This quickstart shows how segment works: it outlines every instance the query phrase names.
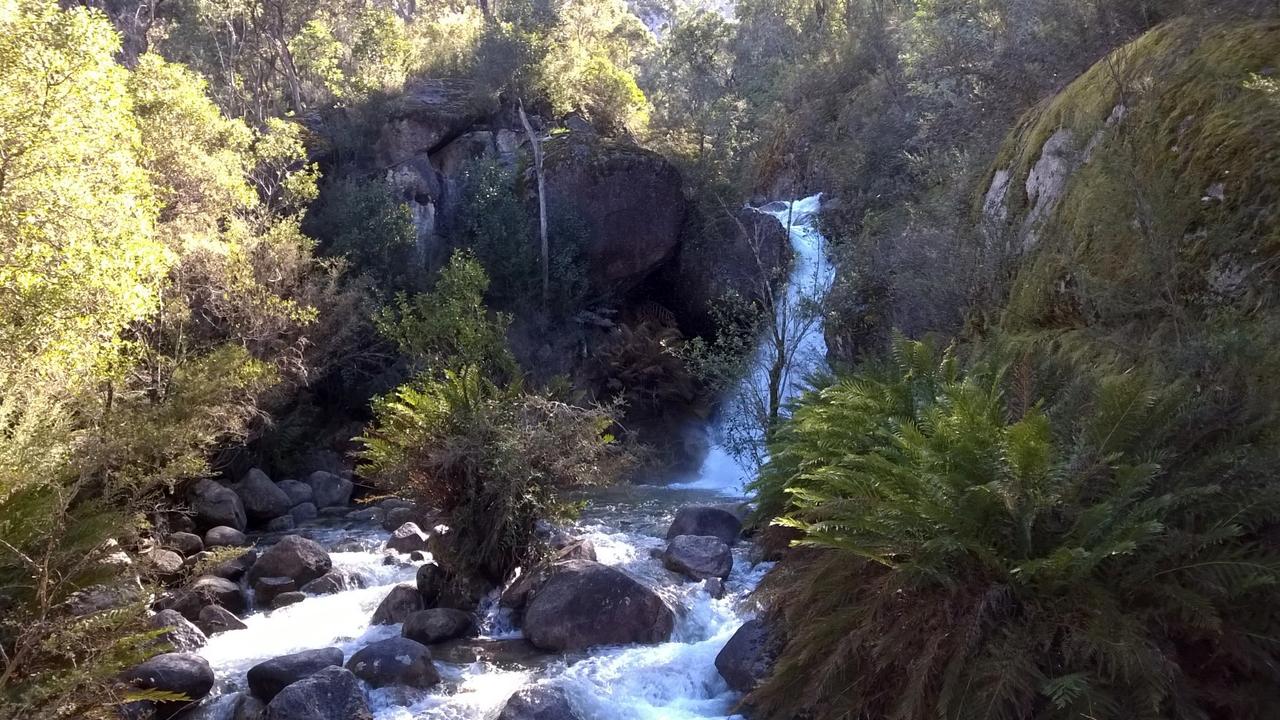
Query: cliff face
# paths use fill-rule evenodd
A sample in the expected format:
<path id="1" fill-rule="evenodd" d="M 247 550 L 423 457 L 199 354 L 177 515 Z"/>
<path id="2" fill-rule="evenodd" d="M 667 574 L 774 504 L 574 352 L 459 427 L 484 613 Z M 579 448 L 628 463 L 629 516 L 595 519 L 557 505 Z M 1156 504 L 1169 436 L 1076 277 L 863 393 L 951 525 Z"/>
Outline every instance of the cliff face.
<path id="1" fill-rule="evenodd" d="M 1095 65 L 1056 96 L 1027 114 L 1005 142 L 986 185 L 974 197 L 982 222 L 983 251 L 1009 267 L 1001 324 L 1013 329 L 1088 329 L 1096 334 L 1118 332 L 1138 347 L 1177 335 L 1209 338 L 1232 328 L 1271 335 L 1280 245 L 1280 23 L 1269 21 L 1208 25 L 1179 21 L 1155 29 Z"/>

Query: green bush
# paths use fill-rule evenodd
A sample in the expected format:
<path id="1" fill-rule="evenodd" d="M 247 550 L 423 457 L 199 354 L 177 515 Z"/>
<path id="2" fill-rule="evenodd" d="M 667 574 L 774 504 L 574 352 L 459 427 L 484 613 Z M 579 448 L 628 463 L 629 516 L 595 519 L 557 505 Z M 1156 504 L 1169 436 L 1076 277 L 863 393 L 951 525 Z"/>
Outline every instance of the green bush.
<path id="1" fill-rule="evenodd" d="M 763 513 L 784 512 L 777 522 L 802 533 L 797 552 L 766 583 L 763 597 L 784 642 L 773 675 L 747 699 L 766 717 L 949 719 L 1098 718 L 1268 718 L 1280 704 L 1280 680 L 1276 588 L 1280 559 L 1257 540 L 1278 518 L 1277 494 L 1272 488 L 1216 485 L 1220 476 L 1181 471 L 1188 454 L 1206 451 L 1185 439 L 1181 419 L 1196 402 L 1192 390 L 1153 382 L 1136 371 L 1076 383 L 1049 403 L 1030 403 L 1025 362 L 1006 376 L 985 363 L 967 374 L 949 353 L 940 359 L 926 344 L 898 341 L 891 364 L 808 394 L 771 444 L 772 457 L 757 484 Z"/>

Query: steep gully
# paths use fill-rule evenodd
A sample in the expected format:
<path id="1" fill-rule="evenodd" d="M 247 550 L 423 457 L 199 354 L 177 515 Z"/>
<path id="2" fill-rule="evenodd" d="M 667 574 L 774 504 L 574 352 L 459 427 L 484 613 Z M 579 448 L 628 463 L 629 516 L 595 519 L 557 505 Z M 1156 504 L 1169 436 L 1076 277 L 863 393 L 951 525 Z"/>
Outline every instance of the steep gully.
<path id="1" fill-rule="evenodd" d="M 451 649 L 433 650 L 444 684 L 427 692 L 388 687 L 369 691 L 370 704 L 378 720 L 433 718 L 480 720 L 493 717 L 512 693 L 533 681 L 560 686 L 583 720 L 675 720 L 731 717 L 737 699 L 713 666 L 716 655 L 746 618 L 742 602 L 770 567 L 766 564 L 751 565 L 745 544 L 734 549 L 734 566 L 721 599 L 712 598 L 699 583 L 683 581 L 649 554 L 665 546 L 664 536 L 674 511 L 685 504 L 741 501 L 748 472 L 716 441 L 695 480 L 677 485 L 635 485 L 594 491 L 573 533 L 594 542 L 599 561 L 622 569 L 657 592 L 678 615 L 671 641 L 656 645 L 595 648 L 584 653 L 548 657 L 500 650 L 519 646 L 520 633 L 495 605 L 484 614 L 480 639 Z M 362 575 L 368 587 L 307 599 L 290 607 L 246 617 L 247 628 L 215 635 L 200 652 L 216 671 L 219 692 L 228 693 L 242 686 L 247 669 L 273 657 L 312 648 L 337 646 L 348 656 L 372 642 L 400 635 L 400 625 L 369 625 L 375 607 L 397 584 L 414 582 L 416 565 L 384 565 L 386 533 L 372 525 L 346 528 L 317 528 L 306 533 L 328 548 L 340 540 L 358 540 L 367 550 L 331 553 L 334 568 Z M 833 276 L 815 223 L 820 195 L 793 202 L 776 202 L 759 209 L 787 225 L 796 254 L 788 287 L 788 301 L 826 290 Z M 813 325 L 796 346 L 796 359 L 784 385 L 783 397 L 794 397 L 806 372 L 819 368 L 826 350 L 820 326 Z M 741 391 L 746 392 L 764 371 L 762 353 Z M 488 646 L 490 652 L 473 652 L 478 647 Z"/>

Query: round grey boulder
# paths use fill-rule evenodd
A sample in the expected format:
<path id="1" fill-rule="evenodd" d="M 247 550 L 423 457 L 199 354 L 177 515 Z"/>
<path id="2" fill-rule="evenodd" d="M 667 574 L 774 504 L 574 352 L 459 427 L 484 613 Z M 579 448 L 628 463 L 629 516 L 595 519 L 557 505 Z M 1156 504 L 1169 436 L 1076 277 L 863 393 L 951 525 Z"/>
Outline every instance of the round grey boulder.
<path id="1" fill-rule="evenodd" d="M 208 694 L 214 686 L 215 678 L 212 668 L 204 658 L 196 654 L 176 652 L 158 655 L 126 671 L 122 677 L 125 682 L 138 689 L 163 691 L 182 694 L 189 701 L 199 700 Z"/>
<path id="2" fill-rule="evenodd" d="M 714 665 L 731 689 L 740 692 L 751 692 L 759 682 L 768 676 L 773 662 L 773 655 L 767 628 L 763 621 L 756 618 L 745 623 L 737 630 L 717 656 Z"/>
<path id="3" fill-rule="evenodd" d="M 371 625 L 382 625 L 402 623 L 413 613 L 423 609 L 423 601 L 414 585 L 403 584 L 395 587 L 379 605 L 371 619 Z"/>
<path id="4" fill-rule="evenodd" d="M 251 584 L 264 577 L 287 577 L 292 579 L 300 586 L 324 575 L 332 569 L 332 563 L 327 552 L 318 543 L 297 535 L 288 535 L 262 553 L 247 573 Z"/>
<path id="5" fill-rule="evenodd" d="M 261 700 L 269 702 L 288 686 L 331 666 L 341 666 L 343 662 L 343 653 L 339 648 L 330 647 L 303 651 L 267 660 L 250 668 L 247 674 L 247 679 L 250 692 Z"/>
<path id="6" fill-rule="evenodd" d="M 306 482 L 311 488 L 313 492 L 312 502 L 319 508 L 325 508 L 349 505 L 354 485 L 351 481 L 323 470 L 314 472 L 307 478 Z"/>
<path id="7" fill-rule="evenodd" d="M 448 608 L 432 608 L 411 613 L 403 622 L 402 636 L 426 645 L 435 644 L 463 637 L 475 632 L 475 621 L 471 614 L 460 610 Z"/>
<path id="8" fill-rule="evenodd" d="M 372 720 L 372 713 L 357 679 L 351 672 L 341 667 L 329 667 L 291 684 L 278 693 L 267 705 L 265 720 Z"/>
<path id="9" fill-rule="evenodd" d="M 146 561 L 161 579 L 174 580 L 180 573 L 184 564 L 184 558 L 176 552 L 162 548 L 154 548 L 144 556 Z"/>
<path id="10" fill-rule="evenodd" d="M 274 597 L 271 602 L 271 609 L 276 610 L 305 601 L 307 595 L 299 591 L 289 591 L 280 594 Z"/>
<path id="11" fill-rule="evenodd" d="M 710 578 L 727 579 L 733 565 L 732 553 L 728 545 L 715 536 L 680 535 L 670 540 L 662 558 L 664 567 L 694 580 L 704 580 Z"/>
<path id="12" fill-rule="evenodd" d="M 314 595 L 322 595 L 335 594 L 350 589 L 364 588 L 363 578 L 356 574 L 341 570 L 333 570 L 323 576 L 304 585 L 299 590 L 305 594 Z"/>
<path id="13" fill-rule="evenodd" d="M 310 502 L 305 502 L 294 506 L 290 511 L 290 516 L 296 524 L 298 524 L 318 518 L 318 511 L 315 505 Z"/>
<path id="14" fill-rule="evenodd" d="M 234 527 L 224 526 L 215 526 L 206 532 L 204 538 L 204 544 L 206 548 L 227 547 L 239 547 L 246 546 L 248 542 L 244 533 Z"/>
<path id="15" fill-rule="evenodd" d="M 235 485 L 234 490 L 240 498 L 245 509 L 248 519 L 259 522 L 265 522 L 286 514 L 293 504 L 286 493 L 280 488 L 260 469 L 253 468 Z"/>
<path id="16" fill-rule="evenodd" d="M 224 632 L 247 629 L 247 627 L 239 617 L 223 608 L 216 606 L 210 606 L 202 608 L 195 623 L 208 637 Z"/>
<path id="17" fill-rule="evenodd" d="M 164 545 L 179 553 L 185 557 L 190 557 L 204 550 L 204 544 L 201 538 L 193 533 L 183 532 L 173 532 L 165 538 Z"/>
<path id="18" fill-rule="evenodd" d="M 159 612 L 150 618 L 148 622 L 153 629 L 162 629 L 166 632 L 159 637 L 177 652 L 189 652 L 204 646 L 207 642 L 207 638 L 203 631 L 190 621 L 175 610 L 167 609 Z"/>
<path id="19" fill-rule="evenodd" d="M 444 570 L 439 566 L 433 563 L 420 565 L 417 571 L 415 580 L 417 589 L 421 597 L 425 607 L 434 607 L 445 588 L 446 578 Z"/>
<path id="20" fill-rule="evenodd" d="M 305 503 L 312 503 L 314 499 L 314 492 L 311 486 L 306 483 L 292 479 L 287 479 L 278 483 L 278 487 L 288 496 L 291 506 L 295 506 Z"/>
<path id="21" fill-rule="evenodd" d="M 194 484 L 188 492 L 188 503 L 195 517 L 198 527 L 209 528 L 220 526 L 226 526 L 243 531 L 247 522 L 246 513 L 239 496 L 232 490 L 210 479 L 203 479 Z"/>
<path id="22" fill-rule="evenodd" d="M 275 597 L 284 593 L 296 591 L 298 587 L 296 582 L 291 577 L 264 577 L 258 579 L 254 584 L 255 602 L 260 607 L 270 606 Z"/>
<path id="23" fill-rule="evenodd" d="M 189 620 L 196 621 L 202 609 L 209 606 L 219 606 L 234 612 L 243 612 L 246 608 L 245 597 L 236 583 L 221 577 L 207 575 L 196 578 L 191 584 L 175 593 L 162 603 L 163 608 L 176 610 Z"/>
<path id="24" fill-rule="evenodd" d="M 400 553 L 407 554 L 417 551 L 428 551 L 428 534 L 422 531 L 416 523 L 410 522 L 405 522 L 394 531 L 386 544 L 386 548 Z"/>
<path id="25" fill-rule="evenodd" d="M 579 716 L 575 713 L 563 691 L 559 688 L 541 685 L 533 685 L 521 689 L 508 700 L 496 720 L 579 720 Z"/>
<path id="26" fill-rule="evenodd" d="M 529 601 L 524 614 L 524 634 L 533 645 L 548 651 L 578 650 L 600 645 L 639 643 L 653 644 L 668 640 L 674 628 L 674 614 L 658 595 L 618 569 L 590 561 L 573 560 L 555 565 L 551 575 Z"/>
<path id="27" fill-rule="evenodd" d="M 671 540 L 682 535 L 705 536 L 715 536 L 726 544 L 732 546 L 737 542 L 742 530 L 741 522 L 735 514 L 719 507 L 704 505 L 685 506 L 679 510 L 668 531 L 666 539 Z"/>
<path id="28" fill-rule="evenodd" d="M 291 515 L 287 514 L 272 519 L 267 522 L 264 529 L 268 532 L 286 532 L 295 529 L 295 521 Z"/>
<path id="29" fill-rule="evenodd" d="M 372 643 L 354 654 L 346 665 L 347 669 L 375 688 L 391 685 L 400 685 L 418 688 L 426 688 L 440 683 L 440 676 L 435 667 L 429 650 L 425 645 L 410 639 L 399 637 Z"/>

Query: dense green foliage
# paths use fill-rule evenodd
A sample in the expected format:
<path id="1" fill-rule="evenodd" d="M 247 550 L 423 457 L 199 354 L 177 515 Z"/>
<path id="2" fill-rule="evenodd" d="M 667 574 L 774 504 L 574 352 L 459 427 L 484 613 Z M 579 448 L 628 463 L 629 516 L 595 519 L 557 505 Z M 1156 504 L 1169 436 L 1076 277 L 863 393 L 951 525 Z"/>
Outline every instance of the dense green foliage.
<path id="1" fill-rule="evenodd" d="M 1277 613 L 1273 602 L 1280 559 L 1258 541 L 1280 517 L 1274 488 L 1220 484 L 1219 477 L 1199 472 L 1209 454 L 1232 459 L 1243 442 L 1207 442 L 1186 425 L 1188 408 L 1204 401 L 1203 393 L 1181 384 L 1158 386 L 1140 372 L 1101 376 L 1048 403 L 1032 402 L 1025 374 L 1009 378 L 982 362 L 966 373 L 951 355 L 939 359 L 927 345 L 900 341 L 887 368 L 855 375 L 805 397 L 771 447 L 773 455 L 759 482 L 764 510 L 787 508 L 780 522 L 803 533 L 798 545 L 815 549 L 770 579 L 766 602 L 786 639 L 774 675 L 751 696 L 766 717 L 793 717 L 798 703 L 815 718 L 1138 718 L 1269 717 L 1277 704 Z"/>

